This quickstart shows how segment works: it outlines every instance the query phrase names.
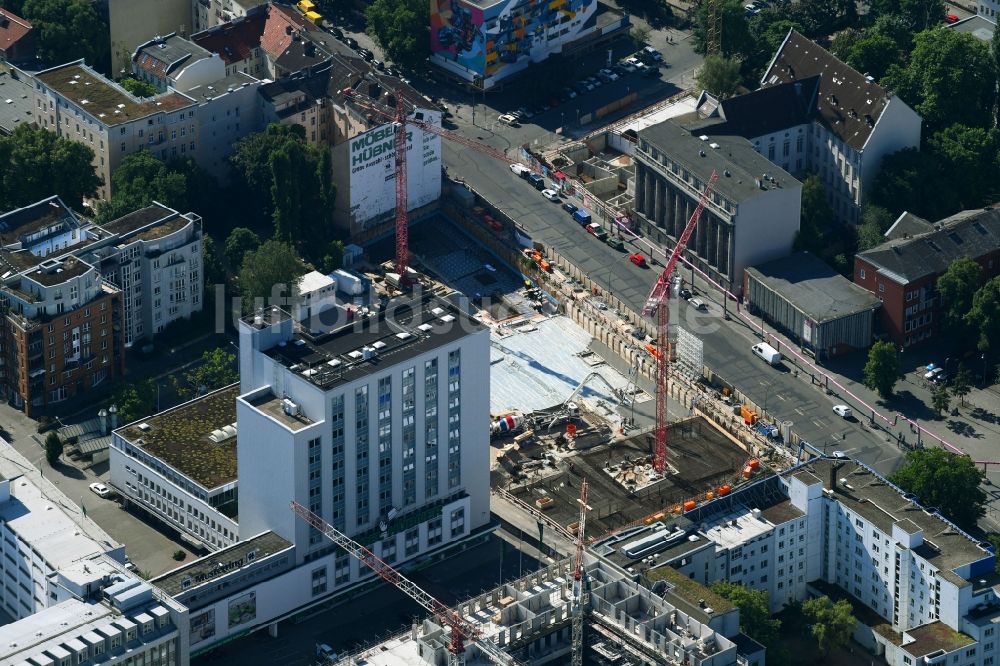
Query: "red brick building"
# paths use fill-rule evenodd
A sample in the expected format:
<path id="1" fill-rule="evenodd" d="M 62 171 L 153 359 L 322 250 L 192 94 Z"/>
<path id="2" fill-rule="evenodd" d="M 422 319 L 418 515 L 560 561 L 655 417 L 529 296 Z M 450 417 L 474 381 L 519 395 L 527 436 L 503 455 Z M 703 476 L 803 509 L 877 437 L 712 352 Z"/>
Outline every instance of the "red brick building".
<path id="1" fill-rule="evenodd" d="M 37 43 L 36 32 L 31 23 L 6 9 L 0 8 L 0 60 L 16 64 L 27 63 L 35 60 Z"/>
<path id="2" fill-rule="evenodd" d="M 933 224 L 904 212 L 886 234 L 888 241 L 855 256 L 854 282 L 871 292 L 883 302 L 877 331 L 900 347 L 907 347 L 933 339 L 941 334 L 938 327 L 940 305 L 936 290 L 936 282 L 954 260 L 965 257 L 975 260 L 982 266 L 985 280 L 1000 275 L 1000 207 L 964 211 Z"/>

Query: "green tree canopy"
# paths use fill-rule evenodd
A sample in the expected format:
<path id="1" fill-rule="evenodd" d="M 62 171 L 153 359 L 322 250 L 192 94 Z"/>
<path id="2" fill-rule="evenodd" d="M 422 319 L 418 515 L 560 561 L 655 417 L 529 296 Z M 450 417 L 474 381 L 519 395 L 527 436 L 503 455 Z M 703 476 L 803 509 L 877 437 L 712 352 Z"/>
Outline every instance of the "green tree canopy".
<path id="1" fill-rule="evenodd" d="M 871 194 L 871 203 L 886 208 L 895 216 L 907 211 L 926 219 L 937 220 L 955 212 L 958 207 L 958 198 L 953 189 L 940 187 L 944 173 L 938 157 L 929 151 L 921 151 L 915 148 L 906 148 L 886 156 L 874 181 Z"/>
<path id="2" fill-rule="evenodd" d="M 908 451 L 902 466 L 890 476 L 890 480 L 905 491 L 916 495 L 921 506 L 938 508 L 944 516 L 966 529 L 975 527 L 976 521 L 985 514 L 985 504 L 988 498 L 981 486 L 983 475 L 969 456 L 958 455 L 939 448 L 927 448 Z"/>
<path id="3" fill-rule="evenodd" d="M 939 160 L 940 168 L 948 175 L 949 187 L 953 188 L 958 209 L 977 208 L 995 201 L 1000 193 L 1000 163 L 997 158 L 1000 153 L 1000 130 L 992 128 L 971 127 L 959 124 L 953 124 L 935 133 L 928 138 L 928 145 L 932 152 Z"/>
<path id="4" fill-rule="evenodd" d="M 153 381 L 149 379 L 122 385 L 115 393 L 110 403 L 117 406 L 121 424 L 127 424 L 153 414 L 156 409 L 157 395 L 157 387 Z"/>
<path id="5" fill-rule="evenodd" d="M 261 240 L 257 234 L 248 228 L 242 227 L 236 227 L 230 233 L 226 240 L 225 247 L 225 254 L 230 267 L 238 269 L 242 266 L 243 260 L 247 252 L 255 250 L 260 246 Z"/>
<path id="6" fill-rule="evenodd" d="M 952 262 L 936 283 L 937 296 L 945 329 L 949 331 L 949 337 L 956 349 L 971 348 L 969 320 L 966 316 L 972 308 L 975 295 L 982 282 L 983 274 L 982 267 L 975 261 L 967 257 L 962 257 Z"/>
<path id="7" fill-rule="evenodd" d="M 878 17 L 897 15 L 913 32 L 919 32 L 938 25 L 943 20 L 945 13 L 943 0 L 870 0 L 870 15 Z"/>
<path id="8" fill-rule="evenodd" d="M 204 216 L 211 216 L 213 212 L 217 213 L 223 205 L 218 194 L 218 186 L 213 177 L 188 158 L 170 160 L 166 164 L 147 151 L 143 150 L 125 157 L 112 176 L 113 195 L 111 199 L 98 202 L 96 209 L 96 221 L 107 222 L 149 205 L 155 201 L 181 212 L 195 211 Z"/>
<path id="9" fill-rule="evenodd" d="M 271 239 L 265 242 L 257 249 L 249 252 L 245 255 L 239 275 L 239 282 L 244 314 L 252 313 L 258 302 L 268 305 L 276 305 L 287 307 L 298 279 L 308 271 L 290 244 Z"/>
<path id="10" fill-rule="evenodd" d="M 202 242 L 202 261 L 206 290 L 211 290 L 215 284 L 224 284 L 226 280 L 226 273 L 218 254 L 213 236 L 203 231 Z"/>
<path id="11" fill-rule="evenodd" d="M 972 378 L 971 374 L 964 364 L 960 364 L 957 372 L 951 383 L 951 392 L 956 396 L 960 398 L 960 402 L 964 407 L 964 397 L 971 392 L 972 386 Z"/>
<path id="12" fill-rule="evenodd" d="M 768 594 L 766 590 L 748 588 L 742 585 L 720 580 L 711 584 L 711 590 L 731 602 L 739 608 L 740 614 L 740 628 L 742 632 L 769 648 L 776 645 L 781 624 L 780 620 L 773 618 L 770 611 Z"/>
<path id="13" fill-rule="evenodd" d="M 95 197 L 102 180 L 97 176 L 92 163 L 95 154 L 90 148 L 82 144 L 57 137 L 55 133 L 22 123 L 10 136 L 0 136 L 0 209 L 5 210 L 29 204 L 56 194 L 69 206 L 79 209 L 84 198 Z"/>
<path id="14" fill-rule="evenodd" d="M 239 381 L 238 365 L 236 355 L 224 348 L 216 348 L 204 352 L 200 363 L 184 374 L 183 380 L 174 382 L 176 391 L 179 396 L 188 399 L 219 389 Z"/>
<path id="15" fill-rule="evenodd" d="M 889 211 L 879 206 L 867 205 L 863 207 L 861 223 L 857 228 L 857 251 L 862 252 L 886 241 L 884 234 L 893 225 L 895 219 Z"/>
<path id="16" fill-rule="evenodd" d="M 747 60 L 754 49 L 753 38 L 750 31 L 745 9 L 741 0 L 722 0 L 718 5 L 718 15 L 721 33 L 724 37 L 721 41 L 721 55 L 726 57 Z M 698 5 L 694 20 L 694 48 L 696 52 L 703 55 L 707 54 L 708 46 L 709 3 L 703 2 Z"/>
<path id="17" fill-rule="evenodd" d="M 800 0 L 799 2 L 785 7 L 783 11 L 789 12 L 795 21 L 803 27 L 803 34 L 812 39 L 829 35 L 841 28 L 851 27 L 857 24 L 856 6 L 854 0 Z"/>
<path id="18" fill-rule="evenodd" d="M 110 65 L 109 27 L 98 14 L 95 3 L 88 0 L 24 0 L 22 15 L 32 23 L 38 33 L 38 57 L 49 66 L 60 65 L 81 58 L 99 70 L 107 72 Z"/>
<path id="19" fill-rule="evenodd" d="M 151 97 L 157 94 L 157 88 L 152 84 L 148 82 L 129 77 L 121 80 L 119 84 L 129 92 L 137 97 L 144 98 Z"/>
<path id="20" fill-rule="evenodd" d="M 966 323 L 977 336 L 977 348 L 982 352 L 993 352 L 1000 348 L 1000 277 L 995 277 L 978 289 L 974 295 L 971 308 L 965 317 Z"/>
<path id="21" fill-rule="evenodd" d="M 940 418 L 941 414 L 949 409 L 951 400 L 950 394 L 948 390 L 945 386 L 938 386 L 932 394 L 932 406 L 934 409 L 938 418 Z"/>
<path id="22" fill-rule="evenodd" d="M 846 645 L 856 625 L 856 621 L 853 616 L 851 603 L 845 599 L 840 599 L 834 604 L 826 595 L 807 600 L 802 605 L 803 613 L 810 625 L 810 631 L 816 640 L 821 653 L 827 654 L 832 650 Z"/>
<path id="23" fill-rule="evenodd" d="M 44 444 L 46 460 L 50 466 L 55 466 L 63 452 L 63 443 L 55 431 L 50 431 L 46 436 Z"/>
<path id="24" fill-rule="evenodd" d="M 870 348 L 867 361 L 863 371 L 864 385 L 870 389 L 876 391 L 883 399 L 891 397 L 895 386 L 900 376 L 900 365 L 896 350 L 893 344 L 887 341 L 878 341 Z"/>
<path id="25" fill-rule="evenodd" d="M 992 126 L 996 93 L 996 73 L 993 68 L 988 46 L 972 35 L 943 28 L 936 28 L 917 33 L 909 61 L 905 66 L 895 65 L 890 67 L 882 83 L 893 90 L 922 116 L 925 123 L 932 128 L 942 128 L 955 123 L 979 127 Z"/>
<path id="26" fill-rule="evenodd" d="M 740 70 L 740 63 L 735 60 L 716 55 L 710 55 L 705 58 L 704 62 L 697 75 L 697 81 L 700 87 L 719 98 L 724 99 L 732 96 L 736 91 L 741 81 Z"/>
<path id="27" fill-rule="evenodd" d="M 429 3 L 422 0 L 375 0 L 365 11 L 367 26 L 366 32 L 373 38 L 392 61 L 415 69 L 422 69 L 429 54 L 430 43 L 426 28 L 430 24 L 429 13 Z"/>
<path id="28" fill-rule="evenodd" d="M 826 236 L 834 227 L 834 213 L 827 200 L 825 189 L 818 175 L 811 175 L 803 183 L 801 198 L 801 206 L 800 229 L 794 245 L 797 250 L 807 250 L 819 256 L 823 255 L 826 248 Z"/>
<path id="29" fill-rule="evenodd" d="M 881 79 L 892 65 L 899 63 L 902 54 L 897 43 L 888 36 L 876 33 L 865 35 L 851 46 L 846 62 L 860 72 L 869 74 L 876 79 Z"/>

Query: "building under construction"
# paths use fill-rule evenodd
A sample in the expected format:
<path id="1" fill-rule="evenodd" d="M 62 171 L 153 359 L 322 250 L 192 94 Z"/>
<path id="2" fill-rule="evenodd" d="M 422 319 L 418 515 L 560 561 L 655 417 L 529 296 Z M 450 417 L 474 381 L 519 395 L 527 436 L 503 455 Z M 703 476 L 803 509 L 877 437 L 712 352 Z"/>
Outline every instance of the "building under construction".
<path id="1" fill-rule="evenodd" d="M 720 666 L 763 662 L 763 648 L 739 633 L 739 612 L 735 607 L 705 608 L 704 599 L 687 600 L 691 595 L 690 586 L 664 581 L 647 589 L 622 568 L 587 553 L 584 557 L 586 608 L 584 615 L 584 663 L 595 665 L 663 665 Z M 568 558 L 469 600 L 454 609 L 481 630 L 481 640 L 491 641 L 523 665 L 561 664 L 570 663 L 571 641 L 573 558 Z M 443 666 L 449 663 L 450 630 L 430 618 L 405 633 L 339 660 L 338 665 L 397 666 Z M 495 663 L 469 641 L 462 656 L 467 666 Z"/>
<path id="2" fill-rule="evenodd" d="M 588 534 L 598 536 L 626 526 L 680 512 L 715 496 L 729 492 L 748 476 L 756 478 L 769 472 L 765 466 L 750 459 L 750 454 L 708 420 L 699 415 L 668 425 L 667 474 L 660 475 L 652 469 L 652 432 L 644 432 L 628 437 L 616 438 L 584 451 L 559 451 L 555 446 L 544 449 L 539 453 L 541 464 L 532 464 L 528 475 L 518 481 L 503 468 L 494 473 L 494 485 L 502 487 L 526 504 L 539 509 L 550 519 L 568 529 L 578 518 L 579 485 L 585 477 L 590 486 Z"/>

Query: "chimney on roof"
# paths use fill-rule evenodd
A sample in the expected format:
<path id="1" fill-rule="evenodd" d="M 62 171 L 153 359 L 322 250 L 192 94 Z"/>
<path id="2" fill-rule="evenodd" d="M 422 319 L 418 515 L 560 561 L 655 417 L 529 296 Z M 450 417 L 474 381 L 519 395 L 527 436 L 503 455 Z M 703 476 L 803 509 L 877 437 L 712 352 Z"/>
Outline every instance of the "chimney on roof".
<path id="1" fill-rule="evenodd" d="M 837 486 L 838 477 L 839 471 L 844 464 L 840 462 L 836 462 L 831 465 L 829 476 L 829 490 L 836 490 Z"/>
<path id="2" fill-rule="evenodd" d="M 287 25 L 285 29 L 286 35 L 292 35 L 293 31 L 293 29 L 291 25 Z"/>

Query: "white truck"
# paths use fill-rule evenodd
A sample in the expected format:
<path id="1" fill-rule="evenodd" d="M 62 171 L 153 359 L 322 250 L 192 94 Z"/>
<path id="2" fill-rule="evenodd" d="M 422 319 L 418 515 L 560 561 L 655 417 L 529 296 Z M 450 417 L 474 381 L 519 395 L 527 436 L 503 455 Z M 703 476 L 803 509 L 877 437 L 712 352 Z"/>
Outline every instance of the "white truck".
<path id="1" fill-rule="evenodd" d="M 755 345 L 752 348 L 753 353 L 765 361 L 772 366 L 777 366 L 781 364 L 782 356 L 777 350 L 768 344 L 763 342 Z"/>

